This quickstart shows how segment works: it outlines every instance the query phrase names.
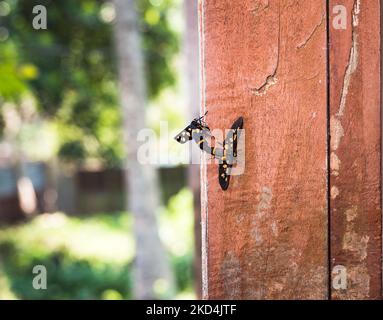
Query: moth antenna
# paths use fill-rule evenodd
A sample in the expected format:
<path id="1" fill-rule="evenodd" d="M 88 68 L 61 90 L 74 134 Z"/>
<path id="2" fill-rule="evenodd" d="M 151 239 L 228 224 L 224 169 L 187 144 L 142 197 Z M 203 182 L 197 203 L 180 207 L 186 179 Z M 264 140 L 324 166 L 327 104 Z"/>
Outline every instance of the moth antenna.
<path id="1" fill-rule="evenodd" d="M 204 115 L 198 118 L 198 121 L 200 121 L 207 115 L 208 111 L 206 111 Z"/>

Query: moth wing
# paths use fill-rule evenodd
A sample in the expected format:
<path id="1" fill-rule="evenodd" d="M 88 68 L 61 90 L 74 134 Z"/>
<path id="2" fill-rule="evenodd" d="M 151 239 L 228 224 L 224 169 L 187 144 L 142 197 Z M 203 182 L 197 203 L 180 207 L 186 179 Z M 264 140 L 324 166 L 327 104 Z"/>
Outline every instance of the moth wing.
<path id="1" fill-rule="evenodd" d="M 188 127 L 187 127 L 183 130 L 177 135 L 174 138 L 176 141 L 182 144 L 184 144 L 190 140 L 191 140 L 191 133 L 192 129 L 190 124 Z"/>
<path id="2" fill-rule="evenodd" d="M 243 117 L 239 117 L 233 124 L 226 138 L 223 143 L 223 156 L 219 165 L 218 172 L 219 170 L 219 183 L 222 189 L 223 190 L 227 190 L 230 180 L 230 172 L 236 157 L 237 157 L 237 150 L 238 142 L 240 131 L 243 127 Z"/>
<path id="3" fill-rule="evenodd" d="M 226 152 L 227 158 L 228 163 L 232 165 L 235 161 L 235 159 L 237 155 L 238 142 L 241 130 L 243 127 L 243 117 L 239 117 L 233 124 L 227 135 L 227 136 L 224 142 L 224 147 Z"/>
<path id="4" fill-rule="evenodd" d="M 221 187 L 222 190 L 227 190 L 229 185 L 230 178 L 229 171 L 231 166 L 228 165 L 226 161 L 223 161 L 223 162 L 219 164 L 218 170 L 219 178 L 219 183 Z"/>

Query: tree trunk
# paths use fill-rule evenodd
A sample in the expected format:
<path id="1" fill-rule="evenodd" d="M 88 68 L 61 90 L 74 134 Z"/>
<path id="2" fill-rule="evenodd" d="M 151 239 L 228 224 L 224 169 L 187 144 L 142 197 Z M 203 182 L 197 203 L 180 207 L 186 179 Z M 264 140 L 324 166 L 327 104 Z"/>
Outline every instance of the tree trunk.
<path id="1" fill-rule="evenodd" d="M 20 209 L 24 214 L 26 216 L 31 216 L 37 213 L 37 196 L 31 179 L 28 175 L 27 168 L 27 159 L 17 140 L 18 135 L 20 134 L 20 130 L 23 124 L 23 118 L 16 109 L 15 107 L 9 106 L 2 110 L 5 123 L 4 140 L 7 141 L 12 148 L 12 159 L 17 185 L 17 191 Z"/>
<path id="2" fill-rule="evenodd" d="M 186 76 L 186 84 L 188 100 L 188 115 L 190 119 L 198 117 L 199 113 L 200 98 L 199 91 L 199 67 L 198 22 L 198 0 L 184 0 L 184 12 L 186 20 L 186 26 L 184 47 Z M 188 182 L 193 194 L 194 220 L 194 235 L 195 239 L 194 243 L 195 247 L 194 252 L 194 277 L 195 291 L 198 298 L 201 298 L 201 239 L 201 217 L 200 178 L 200 170 L 199 166 L 195 164 L 191 164 L 188 168 Z M 196 148 L 192 148 L 191 152 L 197 153 L 201 152 Z"/>
<path id="3" fill-rule="evenodd" d="M 17 147 L 15 147 L 14 166 L 14 170 L 16 178 L 17 184 L 17 190 L 19 202 L 19 205 L 25 216 L 32 216 L 37 214 L 37 196 L 31 179 L 28 175 L 27 168 L 27 162 L 21 150 L 17 150 Z"/>
<path id="4" fill-rule="evenodd" d="M 115 0 L 116 17 L 115 28 L 115 43 L 119 68 L 120 96 L 123 115 L 124 137 L 127 154 L 125 174 L 128 200 L 128 208 L 134 217 L 134 227 L 136 243 L 136 255 L 133 272 L 134 294 L 136 299 L 149 299 L 158 298 L 154 289 L 156 282 L 161 281 L 172 288 L 173 284 L 172 277 L 165 251 L 159 238 L 155 213 L 159 203 L 158 173 L 154 167 L 146 164 L 140 164 L 137 159 L 137 153 L 139 146 L 137 139 L 137 133 L 145 127 L 145 111 L 146 95 L 143 54 L 141 48 L 136 9 L 134 0 Z"/>

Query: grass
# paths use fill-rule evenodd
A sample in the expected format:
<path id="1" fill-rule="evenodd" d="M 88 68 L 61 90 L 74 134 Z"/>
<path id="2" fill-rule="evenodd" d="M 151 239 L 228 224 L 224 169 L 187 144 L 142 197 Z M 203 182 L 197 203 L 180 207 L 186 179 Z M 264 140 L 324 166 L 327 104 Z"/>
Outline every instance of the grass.
<path id="1" fill-rule="evenodd" d="M 123 212 L 105 213 L 84 217 L 74 217 L 59 213 L 39 215 L 27 223 L 0 229 L 0 299 L 132 299 L 131 265 L 135 255 L 135 248 L 132 230 L 133 224 L 131 215 Z M 186 188 L 170 199 L 167 207 L 159 210 L 159 230 L 160 236 L 169 253 L 177 284 L 177 294 L 174 298 L 193 298 L 191 267 L 192 263 L 192 247 L 193 243 L 192 224 L 193 219 L 191 194 Z M 32 270 L 35 265 L 45 265 L 48 271 L 48 290 L 35 290 L 32 286 Z M 169 297 L 165 291 L 158 297 Z"/>

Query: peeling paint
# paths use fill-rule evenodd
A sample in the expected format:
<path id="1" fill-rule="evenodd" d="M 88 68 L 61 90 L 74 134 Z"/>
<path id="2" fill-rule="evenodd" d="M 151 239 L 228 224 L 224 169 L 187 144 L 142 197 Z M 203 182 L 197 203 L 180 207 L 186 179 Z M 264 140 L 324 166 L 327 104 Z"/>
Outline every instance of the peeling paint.
<path id="1" fill-rule="evenodd" d="M 224 288 L 225 294 L 226 299 L 237 299 L 240 295 L 241 291 L 241 275 L 242 271 L 240 261 L 232 251 L 227 252 L 221 267 L 220 273 Z"/>
<path id="2" fill-rule="evenodd" d="M 275 221 L 274 220 L 271 224 L 271 229 L 274 235 L 274 236 L 278 236 L 278 227 Z"/>
<path id="3" fill-rule="evenodd" d="M 336 199 L 336 198 L 339 194 L 339 190 L 336 186 L 332 186 L 331 191 L 331 197 L 333 200 Z"/>
<path id="4" fill-rule="evenodd" d="M 379 66 L 379 55 L 374 55 L 370 52 L 379 52 L 379 9 L 381 5 L 379 1 L 371 2 L 358 0 L 343 3 L 348 12 L 347 31 L 343 32 L 330 30 L 330 37 L 337 46 L 330 46 L 330 90 L 337 93 L 330 96 L 330 110 L 331 114 L 330 125 L 330 186 L 335 185 L 339 188 L 341 201 L 331 202 L 331 235 L 331 265 L 340 263 L 347 268 L 347 289 L 335 290 L 331 291 L 331 297 L 335 299 L 381 299 L 381 209 L 379 205 L 381 193 L 379 188 L 380 176 L 380 156 L 375 152 L 380 144 L 379 91 L 380 83 L 378 75 L 366 80 L 367 75 L 375 74 Z M 368 108 L 368 116 L 364 111 Z"/>
<path id="5" fill-rule="evenodd" d="M 369 236 L 359 236 L 355 231 L 351 230 L 345 232 L 345 234 L 343 238 L 343 249 L 347 250 L 356 254 L 360 261 L 365 260 L 367 256 L 367 249 L 369 240 Z"/>
<path id="6" fill-rule="evenodd" d="M 271 201 L 273 196 L 272 191 L 269 187 L 265 186 L 261 188 L 261 192 L 259 196 L 259 201 L 256 207 L 255 217 L 253 218 L 250 232 L 251 236 L 254 240 L 257 245 L 262 244 L 264 238 L 262 234 L 262 226 L 266 223 L 265 221 L 268 216 L 268 212 L 271 207 Z M 269 226 L 272 228 L 272 225 Z M 267 239 L 267 234 L 266 237 Z"/>
<path id="7" fill-rule="evenodd" d="M 257 96 L 262 96 L 267 93 L 268 89 L 272 86 L 277 83 L 277 78 L 273 75 L 271 75 L 267 77 L 266 81 L 261 87 L 252 89 L 252 93 Z"/>
<path id="8" fill-rule="evenodd" d="M 354 253 L 359 260 L 362 261 L 366 259 L 367 255 L 367 251 L 368 243 L 370 238 L 367 235 L 361 236 L 357 233 L 354 230 L 353 224 L 349 224 L 346 228 L 347 229 L 343 237 L 343 249 Z M 351 218 L 355 220 L 355 217 Z"/>
<path id="9" fill-rule="evenodd" d="M 347 209 L 345 213 L 347 222 L 351 222 L 351 221 L 355 220 L 355 219 L 357 216 L 357 207 L 353 206 L 355 207 L 353 207 L 349 209 Z"/>
<path id="10" fill-rule="evenodd" d="M 367 256 L 367 252 L 368 244 L 370 238 L 366 235 L 360 236 L 355 230 L 355 221 L 358 216 L 358 209 L 356 206 L 352 206 L 344 212 L 347 221 L 346 230 L 344 234 L 343 239 L 342 245 L 344 250 L 347 250 L 355 254 L 357 258 L 361 261 L 365 260 Z"/>
<path id="11" fill-rule="evenodd" d="M 260 197 L 260 201 L 258 205 L 257 206 L 256 213 L 258 217 L 263 217 L 268 209 L 270 209 L 272 197 L 272 193 L 271 189 L 267 187 L 263 187 L 261 193 Z"/>
<path id="12" fill-rule="evenodd" d="M 275 290 L 275 291 L 280 292 L 284 289 L 284 284 L 280 283 L 279 284 L 278 282 L 274 284 L 273 287 Z"/>
<path id="13" fill-rule="evenodd" d="M 369 296 L 370 288 L 370 277 L 368 269 L 365 265 L 358 265 L 360 266 L 353 267 L 348 270 L 349 282 L 350 284 L 348 292 L 349 297 L 356 299 L 364 299 Z"/>
<path id="14" fill-rule="evenodd" d="M 339 174 L 339 173 L 341 162 L 336 153 L 334 152 L 333 151 L 330 155 L 330 168 L 332 171 L 332 175 L 338 176 Z"/>
<path id="15" fill-rule="evenodd" d="M 358 26 L 359 22 L 359 18 L 358 16 L 360 12 L 360 0 L 356 0 L 355 4 L 354 2 L 353 15 L 352 17 L 353 21 L 353 25 L 354 27 Z"/>
<path id="16" fill-rule="evenodd" d="M 336 116 L 343 116 L 345 110 L 347 97 L 352 75 L 356 71 L 358 64 L 358 36 L 356 32 L 355 28 L 358 24 L 358 16 L 360 12 L 360 1 L 356 0 L 354 4 L 352 16 L 352 44 L 350 50 L 349 58 L 344 77 L 343 85 L 340 104 L 339 110 Z"/>
<path id="17" fill-rule="evenodd" d="M 338 148 L 340 144 L 341 140 L 344 135 L 344 131 L 341 123 L 340 120 L 333 116 L 332 116 L 330 120 L 330 127 L 331 143 L 330 141 L 331 150 L 336 151 Z"/>
<path id="18" fill-rule="evenodd" d="M 259 226 L 255 226 L 254 228 L 253 226 L 251 233 L 253 238 L 258 245 L 262 244 L 263 240 L 261 233 L 258 227 Z"/>

